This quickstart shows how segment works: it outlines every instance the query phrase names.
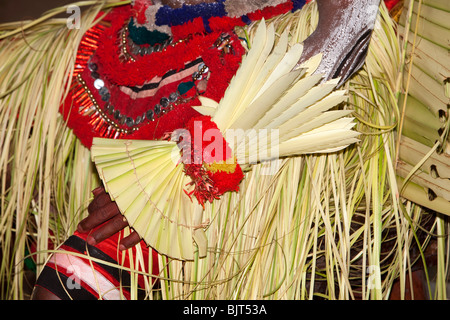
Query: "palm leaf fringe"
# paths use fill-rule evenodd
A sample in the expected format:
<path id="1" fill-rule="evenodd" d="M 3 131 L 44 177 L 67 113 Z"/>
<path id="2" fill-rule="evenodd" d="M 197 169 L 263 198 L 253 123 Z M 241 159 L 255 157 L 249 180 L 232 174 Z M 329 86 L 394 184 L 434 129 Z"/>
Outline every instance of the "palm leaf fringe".
<path id="1" fill-rule="evenodd" d="M 443 235 L 448 233 L 448 220 L 430 213 L 423 207 L 400 197 L 395 165 L 397 154 L 396 129 L 402 118 L 397 97 L 401 91 L 398 78 L 403 66 L 401 45 L 395 30 L 396 26 L 382 4 L 366 63 L 362 70 L 345 85 L 350 94 L 343 108 L 353 111 L 361 141 L 357 145 L 329 155 L 310 155 L 257 165 L 247 172 L 240 193 L 230 193 L 220 201 L 208 205 L 205 215 L 212 222 L 206 232 L 209 247 L 205 259 L 195 254 L 193 262 L 182 262 L 159 256 L 161 269 L 159 299 L 357 299 L 388 299 L 395 279 L 399 279 L 403 297 L 411 266 L 419 260 L 425 261 L 423 253 L 433 234 Z M 38 245 L 35 257 L 39 271 L 50 252 L 73 232 L 78 221 L 85 216 L 91 190 L 98 185 L 99 179 L 90 161 L 90 154 L 66 127 L 57 110 L 69 84 L 65 82 L 73 67 L 76 48 L 81 36 L 92 24 L 99 10 L 122 3 L 110 1 L 95 6 L 83 16 L 82 29 L 69 31 L 63 21 L 44 19 L 26 28 L 11 32 L 11 26 L 0 27 L 0 37 L 4 38 L 0 47 L 2 66 L 0 70 L 0 138 L 2 149 L 0 156 L 0 226 L 1 260 L 0 270 L 1 298 L 6 299 L 23 299 L 24 266 L 28 244 L 34 240 Z M 273 19 L 277 35 L 289 30 L 289 44 L 304 40 L 317 25 L 317 10 L 314 1 L 298 12 Z M 445 281 L 447 238 L 439 237 L 439 279 L 436 283 L 436 298 L 445 298 Z M 253 38 L 257 23 L 239 31 L 243 38 Z M 278 168 L 277 175 L 264 175 L 265 165 Z M 153 287 L 149 284 L 147 298 L 154 298 Z M 431 226 L 427 232 L 420 232 L 423 225 Z M 137 288 L 134 282 L 133 297 L 137 297 Z"/>
<path id="2" fill-rule="evenodd" d="M 231 194 L 225 199 L 208 207 L 211 223 L 208 229 L 209 256 L 190 263 L 168 262 L 168 274 L 180 274 L 179 282 L 163 282 L 163 297 L 169 299 L 317 299 L 387 299 L 395 279 L 400 278 L 403 298 L 405 293 L 405 280 L 410 269 L 419 257 L 410 255 L 411 248 L 417 246 L 420 252 L 430 239 L 427 235 L 416 236 L 415 229 L 425 221 L 435 219 L 418 206 L 399 198 L 394 163 L 396 153 L 395 130 L 399 116 L 397 97 L 397 78 L 401 65 L 400 43 L 393 23 L 383 6 L 370 48 L 366 66 L 346 85 L 351 94 L 346 106 L 359 121 L 357 131 L 364 133 L 358 145 L 334 154 L 294 157 L 284 161 L 265 165 L 280 165 L 276 176 L 262 175 L 264 164 L 256 166 L 246 175 L 239 194 Z M 315 5 L 311 4 L 295 14 L 275 19 L 277 33 L 282 34 L 286 27 L 290 28 L 290 39 L 293 44 L 307 36 L 298 31 L 303 27 L 312 32 L 316 18 Z M 251 26 L 242 33 L 250 39 L 256 27 Z"/>
<path id="3" fill-rule="evenodd" d="M 88 6 L 80 24 L 80 29 L 69 29 L 66 24 L 66 19 L 48 19 L 59 13 L 66 12 L 66 6 L 53 10 L 39 20 L 19 25 L 9 24 L 0 26 L 0 58 L 2 62 L 0 73 L 0 144 L 2 148 L 0 155 L 0 186 L 1 190 L 0 205 L 0 231 L 1 254 L 0 278 L 2 298 L 15 299 L 24 298 L 24 265 L 26 261 L 35 262 L 38 274 L 48 256 L 48 250 L 56 247 L 74 231 L 78 222 L 85 214 L 85 209 L 90 199 L 90 192 L 99 182 L 96 172 L 89 160 L 89 151 L 82 146 L 65 124 L 58 111 L 61 102 L 70 86 L 68 80 L 73 69 L 77 48 L 82 36 L 95 22 L 100 10 L 111 2 L 98 4 L 92 1 L 78 4 Z M 26 254 L 34 252 L 31 246 L 35 242 L 37 254 L 31 257 Z"/>

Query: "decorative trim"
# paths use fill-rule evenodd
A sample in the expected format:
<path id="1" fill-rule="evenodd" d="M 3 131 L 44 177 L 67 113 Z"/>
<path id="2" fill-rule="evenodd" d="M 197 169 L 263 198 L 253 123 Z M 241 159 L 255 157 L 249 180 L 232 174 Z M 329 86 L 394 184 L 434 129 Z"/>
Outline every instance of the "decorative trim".
<path id="1" fill-rule="evenodd" d="M 79 109 L 80 114 L 87 116 L 100 116 L 103 121 L 109 125 L 108 130 L 107 136 L 111 136 L 110 132 L 114 131 L 118 132 L 122 134 L 129 134 L 139 129 L 136 127 L 128 129 L 121 128 L 119 124 L 123 125 L 126 118 L 119 114 L 121 118 L 117 119 L 119 123 L 115 122 L 100 108 L 95 98 L 83 79 L 82 79 L 81 75 L 77 75 L 77 79 L 84 90 L 88 96 L 92 104 L 81 105 Z M 110 105 L 106 102 L 106 109 L 111 116 L 115 113 L 111 113 Z M 114 133 L 114 137 L 118 134 Z M 122 120 L 123 118 L 123 122 L 120 122 Z"/>
<path id="2" fill-rule="evenodd" d="M 238 191 L 240 183 L 244 177 L 242 170 L 234 157 L 229 159 L 227 157 L 233 153 L 217 126 L 208 115 L 191 118 L 186 127 L 190 134 L 187 136 L 183 135 L 181 141 L 176 141 L 180 150 L 182 162 L 184 166 L 184 173 L 192 179 L 189 185 L 194 187 L 192 191 L 186 193 L 191 199 L 193 195 L 202 206 L 207 202 L 211 202 L 227 192 L 234 191 Z M 214 149 L 216 155 L 207 154 L 206 149 L 209 143 L 205 143 L 196 140 L 196 133 L 202 137 L 209 130 L 213 130 L 220 133 L 220 137 L 216 135 L 214 139 L 220 139 L 223 141 L 214 141 L 215 144 L 222 146 L 222 150 Z M 190 137 L 194 137 L 193 141 Z M 186 141 L 183 139 L 191 139 Z M 188 150 L 188 154 L 184 153 Z"/>
<path id="3" fill-rule="evenodd" d="M 127 6 L 117 7 L 110 12 L 104 20 L 86 32 L 81 41 L 75 64 L 73 83 L 70 94 L 62 104 L 60 110 L 69 126 L 80 139 L 84 145 L 90 148 L 94 136 L 117 139 L 125 137 L 129 139 L 157 139 L 177 128 L 184 127 L 189 119 L 200 114 L 190 107 L 199 103 L 198 98 L 199 94 L 218 102 L 222 98 L 230 81 L 239 67 L 245 49 L 233 31 L 236 26 L 242 26 L 252 19 L 268 17 L 288 11 L 292 6 L 291 0 L 277 7 L 268 7 L 264 10 L 248 16 L 236 18 L 224 16 L 224 0 L 211 4 L 205 4 L 198 6 L 183 7 L 178 10 L 160 7 L 159 14 L 171 12 L 179 23 L 171 23 L 169 36 L 171 40 L 160 47 L 134 44 L 129 37 L 129 22 L 136 17 L 135 7 Z M 182 70 L 190 63 L 200 58 L 204 63 L 191 80 L 178 78 L 179 83 L 164 81 L 165 75 Z M 161 84 L 147 93 L 156 90 L 152 95 L 140 95 L 147 85 L 162 78 Z M 139 21 L 142 26 L 145 21 Z"/>

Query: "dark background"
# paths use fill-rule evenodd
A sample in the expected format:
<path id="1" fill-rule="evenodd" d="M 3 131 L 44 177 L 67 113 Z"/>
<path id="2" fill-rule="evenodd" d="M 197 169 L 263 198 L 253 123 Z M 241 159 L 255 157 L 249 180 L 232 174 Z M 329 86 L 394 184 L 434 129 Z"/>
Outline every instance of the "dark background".
<path id="1" fill-rule="evenodd" d="M 0 23 L 19 21 L 24 20 L 35 19 L 39 17 L 44 13 L 50 9 L 58 7 L 64 5 L 76 2 L 75 0 L 0 0 Z"/>

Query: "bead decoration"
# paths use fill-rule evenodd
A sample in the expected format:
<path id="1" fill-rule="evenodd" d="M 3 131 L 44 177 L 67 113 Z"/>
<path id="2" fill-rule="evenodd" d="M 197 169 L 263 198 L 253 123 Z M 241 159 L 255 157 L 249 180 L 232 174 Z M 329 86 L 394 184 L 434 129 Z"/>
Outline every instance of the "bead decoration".
<path id="1" fill-rule="evenodd" d="M 164 51 L 167 47 L 171 46 L 173 47 L 180 43 L 188 41 L 192 39 L 192 35 L 190 35 L 184 39 L 181 39 L 175 42 L 174 42 L 172 37 L 171 37 L 159 44 L 143 46 L 136 44 L 129 36 L 129 22 L 124 25 L 121 31 L 120 38 L 120 46 L 122 55 L 126 60 L 134 62 L 136 61 L 136 56 L 143 56 L 151 54 L 155 52 L 160 52 Z"/>
<path id="2" fill-rule="evenodd" d="M 121 41 L 120 45 L 121 51 L 126 60 L 131 60 L 133 63 L 135 60 L 131 55 L 128 50 L 127 46 L 128 38 L 127 36 L 128 32 L 128 22 L 124 27 L 121 32 L 121 37 L 120 41 Z"/>
<path id="3" fill-rule="evenodd" d="M 194 81 L 201 80 L 203 79 L 204 75 L 205 75 L 209 72 L 209 68 L 207 67 L 205 63 L 201 63 L 198 68 L 198 71 L 194 72 L 192 76 Z"/>
<path id="4" fill-rule="evenodd" d="M 84 106 L 80 107 L 80 112 L 85 115 L 101 117 L 110 127 L 108 131 L 112 130 L 122 134 L 130 134 L 138 130 L 140 126 L 147 121 L 151 122 L 172 110 L 174 106 L 188 101 L 198 96 L 199 92 L 193 97 L 186 99 L 181 99 L 181 96 L 191 89 L 195 87 L 195 82 L 208 79 L 209 75 L 209 67 L 203 62 L 198 65 L 198 69 L 192 75 L 192 82 L 188 81 L 180 84 L 175 92 L 170 93 L 167 97 L 162 97 L 158 103 L 144 113 L 134 118 L 122 113 L 114 108 L 114 105 L 110 103 L 111 94 L 105 84 L 105 81 L 100 77 L 98 65 L 94 62 L 88 61 L 87 66 L 94 81 L 93 85 L 104 103 L 103 108 L 101 108 L 80 74 L 77 75 L 77 79 L 82 86 L 92 102 L 92 106 L 88 107 Z M 191 35 L 176 42 L 170 37 L 161 44 L 156 44 L 152 46 L 142 46 L 135 44 L 129 36 L 128 22 L 126 23 L 120 31 L 120 42 L 121 56 L 126 58 L 129 61 L 136 61 L 135 57 L 163 51 L 169 46 L 174 46 L 182 42 L 189 41 L 193 36 Z M 217 40 L 214 45 L 220 50 L 231 46 L 230 35 L 223 33 Z"/>
<path id="5" fill-rule="evenodd" d="M 77 79 L 82 86 L 85 91 L 92 102 L 92 107 L 86 109 L 86 107 L 82 106 L 80 111 L 84 110 L 84 115 L 91 115 L 96 114 L 100 116 L 111 128 L 109 129 L 114 129 L 121 133 L 131 133 L 139 128 L 135 127 L 130 130 L 120 128 L 119 124 L 114 121 L 101 109 L 92 93 L 88 87 L 80 74 L 78 74 Z M 123 117 L 118 110 L 112 112 L 113 108 L 108 102 L 105 108 L 109 114 L 113 114 L 113 117 L 120 122 Z"/>
<path id="6" fill-rule="evenodd" d="M 92 71 L 97 71 L 98 69 L 98 68 L 97 64 L 93 63 L 94 62 L 89 62 L 88 65 L 89 70 Z"/>
<path id="7" fill-rule="evenodd" d="M 149 45 L 144 47 L 136 44 L 131 40 L 128 41 L 128 45 L 130 46 L 132 54 L 135 55 L 139 55 L 141 56 L 153 53 L 154 52 L 158 52 L 162 51 L 169 46 L 172 42 L 172 38 L 171 38 L 161 43 L 163 44 L 157 44 L 153 46 Z"/>
<path id="8" fill-rule="evenodd" d="M 215 44 L 216 48 L 223 51 L 224 54 L 234 53 L 232 45 L 231 46 L 232 40 L 230 35 L 226 33 L 222 33 L 216 41 Z"/>
<path id="9" fill-rule="evenodd" d="M 140 115 L 135 118 L 122 114 L 119 110 L 115 110 L 113 105 L 109 103 L 110 95 L 109 91 L 104 84 L 103 80 L 97 78 L 94 82 L 94 86 L 98 91 L 102 100 L 106 102 L 104 106 L 104 112 L 101 108 L 90 90 L 87 86 L 79 73 L 77 79 L 85 91 L 92 102 L 92 107 L 87 108 L 83 106 L 80 109 L 84 115 L 90 115 L 97 114 L 105 121 L 117 131 L 121 133 L 129 134 L 139 129 L 138 125 L 143 124 L 145 120 L 154 121 L 156 118 L 173 109 L 173 106 L 188 101 L 180 98 L 180 92 L 172 92 L 168 97 L 161 98 L 159 103 L 155 105 L 152 109 L 147 110 L 144 114 Z M 129 129 L 120 127 L 120 125 L 126 125 Z"/>
<path id="10" fill-rule="evenodd" d="M 153 109 L 152 111 L 151 109 L 147 111 L 145 115 L 146 119 L 150 121 L 152 121 L 155 119 L 153 118 L 154 114 Z"/>
<path id="11" fill-rule="evenodd" d="M 100 79 L 96 79 L 94 82 L 94 87 L 98 90 L 99 90 L 104 87 L 104 81 Z"/>

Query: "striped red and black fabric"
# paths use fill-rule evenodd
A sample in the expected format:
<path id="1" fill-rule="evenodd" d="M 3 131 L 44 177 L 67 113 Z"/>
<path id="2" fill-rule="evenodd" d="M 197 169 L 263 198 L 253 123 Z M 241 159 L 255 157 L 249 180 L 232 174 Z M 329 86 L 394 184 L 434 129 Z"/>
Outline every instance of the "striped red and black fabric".
<path id="1" fill-rule="evenodd" d="M 130 290 L 132 282 L 137 281 L 139 287 L 143 293 L 145 288 L 152 287 L 156 290 L 158 283 L 152 275 L 159 274 L 156 252 L 152 251 L 142 242 L 137 247 L 123 252 L 117 249 L 119 240 L 124 232 L 120 232 L 95 246 L 89 245 L 86 241 L 86 234 L 76 233 L 68 238 L 48 260 L 37 280 L 36 285 L 51 292 L 62 300 L 96 300 L 100 299 L 109 300 L 128 300 L 131 296 Z M 147 274 L 147 276 L 128 272 L 129 268 Z M 137 256 L 144 257 L 145 261 L 139 260 Z M 142 252 L 137 254 L 138 249 Z"/>

